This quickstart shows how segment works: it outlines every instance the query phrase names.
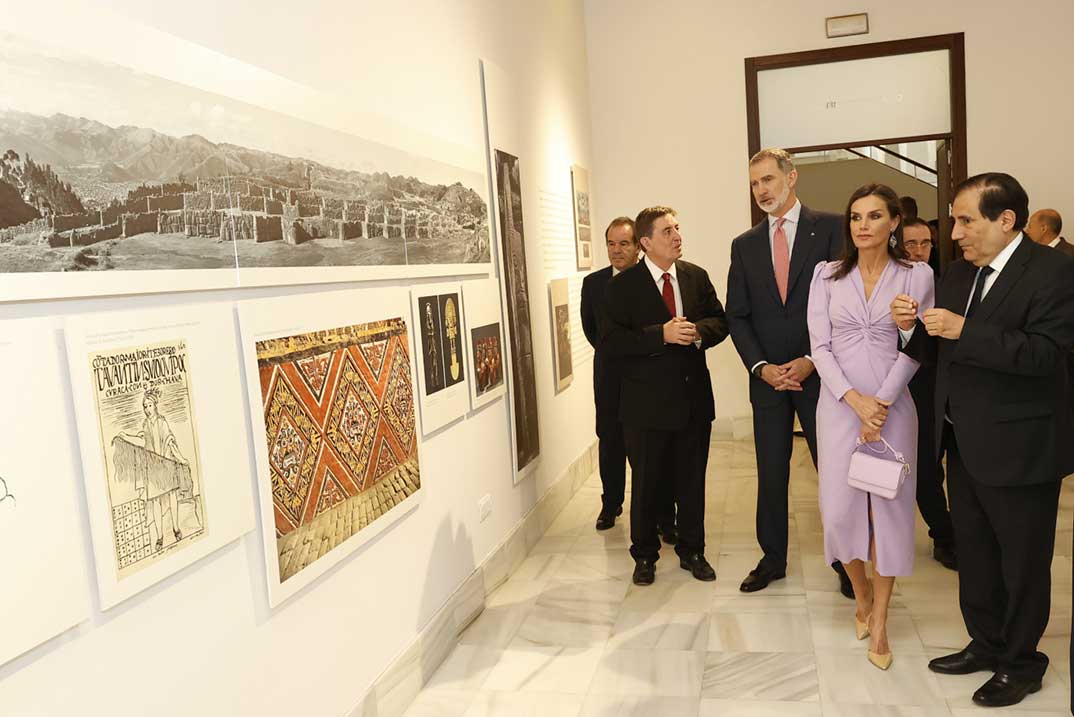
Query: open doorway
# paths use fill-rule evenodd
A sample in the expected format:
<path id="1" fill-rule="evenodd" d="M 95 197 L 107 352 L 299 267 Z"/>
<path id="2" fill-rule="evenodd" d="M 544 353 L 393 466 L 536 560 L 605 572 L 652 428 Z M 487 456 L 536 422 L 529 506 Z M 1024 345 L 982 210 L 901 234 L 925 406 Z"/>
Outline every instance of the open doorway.
<path id="1" fill-rule="evenodd" d="M 957 248 L 951 242 L 950 200 L 953 187 L 966 177 L 965 67 L 963 34 L 952 34 L 745 59 L 748 139 L 750 156 L 763 147 L 779 146 L 794 154 L 802 178 L 799 193 L 805 205 L 841 214 L 852 191 L 868 181 L 889 184 L 901 195 L 917 198 L 920 218 L 936 222 L 936 261 L 941 268 L 956 257 Z M 755 224 L 763 215 L 750 199 Z"/>
<path id="2" fill-rule="evenodd" d="M 798 196 L 805 205 L 817 210 L 840 214 L 844 213 L 847 199 L 856 188 L 871 182 L 878 182 L 892 187 L 899 196 L 912 198 L 917 217 L 928 223 L 933 233 L 933 241 L 938 249 L 941 218 L 939 193 L 940 175 L 937 158 L 946 153 L 946 142 L 942 139 L 890 145 L 870 145 L 795 153 L 793 157 L 799 174 Z M 941 265 L 939 251 L 932 251 L 929 262 L 937 271 Z"/>

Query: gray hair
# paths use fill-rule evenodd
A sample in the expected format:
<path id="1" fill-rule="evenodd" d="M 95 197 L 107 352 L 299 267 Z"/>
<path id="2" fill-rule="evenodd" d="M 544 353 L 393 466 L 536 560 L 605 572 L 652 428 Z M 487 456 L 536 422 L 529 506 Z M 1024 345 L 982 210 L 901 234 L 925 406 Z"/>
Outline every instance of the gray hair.
<path id="1" fill-rule="evenodd" d="M 786 150 L 779 148 L 766 148 L 761 150 L 752 156 L 749 162 L 750 167 L 766 159 L 773 159 L 776 161 L 780 171 L 787 174 L 796 168 L 790 155 Z"/>

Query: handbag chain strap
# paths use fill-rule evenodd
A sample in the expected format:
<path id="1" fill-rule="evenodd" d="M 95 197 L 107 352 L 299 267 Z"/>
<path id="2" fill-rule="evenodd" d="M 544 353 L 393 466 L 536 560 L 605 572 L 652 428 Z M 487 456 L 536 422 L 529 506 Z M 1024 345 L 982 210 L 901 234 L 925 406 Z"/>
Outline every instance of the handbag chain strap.
<path id="1" fill-rule="evenodd" d="M 907 464 L 903 455 L 894 449 L 886 439 L 881 436 L 880 441 L 884 444 L 885 449 L 874 449 L 871 444 L 863 441 L 859 435 L 857 442 L 858 447 L 864 446 L 873 452 L 882 454 L 889 451 L 893 454 L 897 461 L 906 465 Z"/>

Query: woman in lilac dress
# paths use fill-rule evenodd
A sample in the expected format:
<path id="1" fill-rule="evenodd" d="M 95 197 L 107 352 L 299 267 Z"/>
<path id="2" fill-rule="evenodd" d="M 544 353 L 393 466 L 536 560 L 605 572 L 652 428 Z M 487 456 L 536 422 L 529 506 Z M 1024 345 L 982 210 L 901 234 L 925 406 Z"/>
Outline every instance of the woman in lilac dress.
<path id="1" fill-rule="evenodd" d="M 869 661 L 886 670 L 892 659 L 886 633 L 888 608 L 896 576 L 910 576 L 913 567 L 916 477 L 911 473 L 890 500 L 848 485 L 848 468 L 859 437 L 878 450 L 883 450 L 882 436 L 913 468 L 916 464 L 917 414 L 906 385 L 919 365 L 898 350 L 899 335 L 888 308 L 896 294 L 920 295 L 920 311 L 933 307 L 934 279 L 930 266 L 908 263 L 901 239 L 901 210 L 897 194 L 887 186 L 873 184 L 860 188 L 852 195 L 845 216 L 845 246 L 842 260 L 816 265 L 807 309 L 812 357 L 823 384 L 817 410 L 819 495 L 827 564 L 841 560 L 853 584 L 857 608 L 855 619 L 859 640 L 870 634 Z M 874 581 L 868 581 L 864 561 L 872 560 Z"/>

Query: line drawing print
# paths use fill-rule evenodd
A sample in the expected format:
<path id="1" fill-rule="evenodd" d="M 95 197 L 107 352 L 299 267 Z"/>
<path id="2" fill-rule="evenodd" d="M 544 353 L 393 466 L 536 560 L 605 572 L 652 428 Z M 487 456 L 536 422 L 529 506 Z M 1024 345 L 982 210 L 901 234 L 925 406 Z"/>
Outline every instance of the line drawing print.
<path id="1" fill-rule="evenodd" d="M 90 355 L 102 448 L 105 454 L 106 475 L 118 571 L 121 578 L 173 550 L 182 548 L 205 534 L 204 506 L 200 488 L 200 468 L 185 340 L 178 340 Z"/>
<path id="2" fill-rule="evenodd" d="M 0 503 L 10 500 L 14 506 L 18 504 L 14 494 L 10 492 L 7 482 L 3 477 L 0 477 L 0 486 L 3 490 L 3 493 L 0 497 Z"/>

